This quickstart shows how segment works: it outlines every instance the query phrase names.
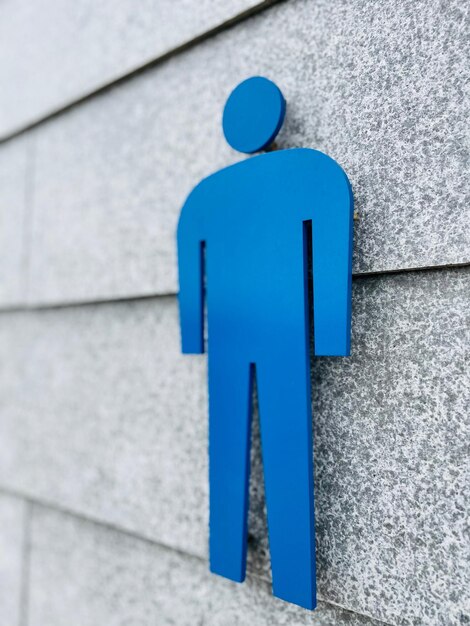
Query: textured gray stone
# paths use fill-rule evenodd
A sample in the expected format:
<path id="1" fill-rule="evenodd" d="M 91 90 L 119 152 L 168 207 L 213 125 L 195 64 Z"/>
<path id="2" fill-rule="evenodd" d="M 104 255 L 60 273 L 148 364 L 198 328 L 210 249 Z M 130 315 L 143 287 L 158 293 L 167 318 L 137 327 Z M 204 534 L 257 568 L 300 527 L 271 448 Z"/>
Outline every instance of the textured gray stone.
<path id="1" fill-rule="evenodd" d="M 20 626 L 20 613 L 22 582 L 22 574 L 25 508 L 23 502 L 15 498 L 0 494 L 0 626 Z"/>
<path id="2" fill-rule="evenodd" d="M 0 483 L 44 500 L 123 527 L 192 553 L 204 554 L 206 541 L 207 462 L 206 371 L 204 357 L 184 358 L 180 353 L 176 309 L 173 297 L 131 304 L 106 305 L 49 311 L 3 314 L 0 329 L 2 408 L 0 416 Z"/>
<path id="3" fill-rule="evenodd" d="M 468 304 L 470 289 L 470 270 L 450 270 L 355 280 L 352 355 L 349 359 L 315 358 L 313 372 L 318 583 L 322 596 L 340 604 L 394 624 L 459 625 L 470 617 L 470 574 L 469 569 L 468 502 L 470 414 L 470 385 L 468 374 L 470 331 Z M 252 531 L 260 555 L 253 568 L 269 578 L 264 524 Z M 254 501 L 252 519 L 263 520 L 263 501 Z"/>
<path id="4" fill-rule="evenodd" d="M 49 122 L 37 130 L 38 140 L 33 237 L 32 301 L 72 301 L 140 294 L 173 293 L 177 290 L 175 259 L 175 229 L 179 210 L 188 192 L 202 177 L 240 158 L 225 145 L 220 127 L 222 107 L 231 88 L 241 79 L 260 72 L 276 80 L 286 94 L 288 105 L 287 121 L 279 137 L 280 147 L 307 146 L 321 149 L 339 161 L 351 177 L 360 218 L 355 224 L 355 273 L 468 262 L 470 253 L 467 160 L 467 106 L 464 96 L 469 74 L 466 51 L 466 8 L 459 0 L 340 2 L 318 0 L 282 3 Z"/>
<path id="5" fill-rule="evenodd" d="M 19 304 L 25 301 L 25 273 L 24 240 L 26 229 L 26 204 L 28 153 L 31 144 L 27 139 L 21 138 L 20 140 L 0 146 L 0 306 Z"/>
<path id="6" fill-rule="evenodd" d="M 200 0 L 196 3 L 191 0 L 140 0 L 137 4 L 131 0 L 80 0 L 73 2 L 58 0 L 17 0 L 0 3 L 0 84 L 3 88 L 0 106 L 0 138 L 29 124 L 170 51 L 249 9 L 262 4 L 259 0 Z"/>
<path id="7" fill-rule="evenodd" d="M 250 578 L 244 584 L 240 585 L 210 574 L 205 563 L 123 534 L 61 514 L 42 509 L 34 509 L 33 524 L 29 626 L 95 626 L 100 623 L 112 626 L 159 624 L 164 625 L 251 626 L 293 625 L 332 626 L 379 626 L 378 622 L 323 603 L 312 613 L 273 598 L 266 583 Z"/>
<path id="8" fill-rule="evenodd" d="M 355 279 L 353 293 L 353 351 L 350 359 L 317 358 L 313 364 L 318 583 L 321 598 L 393 624 L 449 626 L 464 623 L 468 615 L 468 502 L 463 498 L 468 468 L 470 390 L 468 372 L 470 270 L 464 268 Z M 2 370 L 3 406 L 0 418 L 0 481 L 22 492 L 199 556 L 206 555 L 207 515 L 207 422 L 205 357 L 179 355 L 177 316 L 174 298 L 160 298 L 141 301 L 2 315 L 0 330 L 0 362 L 9 364 Z M 255 430 L 254 465 L 251 490 L 249 574 L 269 578 L 259 441 Z"/>
<path id="9" fill-rule="evenodd" d="M 361 356 L 346 386 L 353 399 L 349 402 L 345 393 L 327 394 L 326 387 L 333 384 L 328 363 L 319 366 L 316 402 L 318 407 L 317 436 L 320 446 L 329 447 L 329 439 L 336 439 L 338 446 L 330 457 L 320 453 L 317 469 L 319 482 L 319 560 L 327 565 L 320 573 L 322 591 L 332 599 L 338 598 L 359 610 L 365 605 L 373 615 L 394 622 L 400 617 L 417 624 L 461 624 L 470 615 L 470 573 L 466 564 L 470 549 L 467 532 L 468 504 L 464 495 L 468 478 L 470 391 L 468 373 L 470 272 L 465 270 L 388 277 L 383 281 L 385 310 L 380 316 L 380 326 L 384 329 L 384 358 L 375 360 L 372 353 L 361 364 Z M 366 375 L 375 377 L 373 393 L 367 394 Z M 348 577 L 348 589 L 337 587 L 343 576 Z M 362 314 L 368 316 L 371 310 L 364 308 Z M 333 372 L 338 382 L 342 374 Z M 356 521 L 352 532 L 351 518 Z"/>

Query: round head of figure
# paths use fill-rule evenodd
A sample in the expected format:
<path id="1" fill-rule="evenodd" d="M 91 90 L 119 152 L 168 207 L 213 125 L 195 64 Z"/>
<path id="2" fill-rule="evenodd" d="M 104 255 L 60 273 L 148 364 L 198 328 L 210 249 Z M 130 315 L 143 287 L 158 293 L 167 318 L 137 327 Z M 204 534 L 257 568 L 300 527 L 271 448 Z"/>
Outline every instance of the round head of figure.
<path id="1" fill-rule="evenodd" d="M 274 140 L 280 130 L 285 117 L 286 103 L 280 90 L 275 83 L 263 77 L 256 76 L 247 79 L 242 82 L 232 91 L 225 105 L 223 116 L 223 131 L 226 139 L 232 148 L 241 152 L 250 154 L 267 148 Z"/>

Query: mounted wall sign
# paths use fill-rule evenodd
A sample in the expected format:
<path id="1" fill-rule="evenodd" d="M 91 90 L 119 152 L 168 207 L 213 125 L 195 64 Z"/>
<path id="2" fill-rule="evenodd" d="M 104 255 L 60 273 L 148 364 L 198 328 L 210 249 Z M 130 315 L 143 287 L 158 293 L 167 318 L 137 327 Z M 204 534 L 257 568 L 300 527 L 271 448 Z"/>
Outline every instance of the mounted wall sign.
<path id="1" fill-rule="evenodd" d="M 235 581 L 244 581 L 246 566 L 252 384 L 255 373 L 257 382 L 274 596 L 310 609 L 316 606 L 315 547 L 309 342 L 308 249 L 313 249 L 314 350 L 316 355 L 347 356 L 350 350 L 351 278 L 353 201 L 350 183 L 341 167 L 325 154 L 311 149 L 289 149 L 265 153 L 223 169 L 204 179 L 190 194 L 182 210 L 178 226 L 179 300 L 183 353 L 204 353 L 204 303 L 207 307 L 209 396 L 210 570 Z M 225 138 L 234 149 L 250 154 L 268 148 L 280 130 L 285 114 L 285 99 L 276 85 L 264 77 L 252 77 L 238 85 L 227 101 L 222 119 Z"/>

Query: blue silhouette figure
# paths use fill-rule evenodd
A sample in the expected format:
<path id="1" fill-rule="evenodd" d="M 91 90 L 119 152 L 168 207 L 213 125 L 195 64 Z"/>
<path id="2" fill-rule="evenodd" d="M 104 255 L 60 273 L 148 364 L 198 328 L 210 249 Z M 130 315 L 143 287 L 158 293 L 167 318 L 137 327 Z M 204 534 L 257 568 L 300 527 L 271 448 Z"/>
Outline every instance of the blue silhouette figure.
<path id="1" fill-rule="evenodd" d="M 244 581 L 246 565 L 252 383 L 256 370 L 270 550 L 274 595 L 312 610 L 316 604 L 312 426 L 309 347 L 309 310 L 307 252 L 311 244 L 313 253 L 314 349 L 316 355 L 348 356 L 350 351 L 351 275 L 353 200 L 349 181 L 337 162 L 313 149 L 291 149 L 261 154 L 216 172 L 195 187 L 183 207 L 178 225 L 179 301 L 183 353 L 204 353 L 204 303 L 207 308 L 209 402 L 210 570 L 235 581 Z M 230 145 L 241 152 L 253 153 L 269 146 L 280 129 L 285 115 L 285 101 L 278 87 L 266 78 L 252 77 L 237 86 L 226 103 L 223 119 L 224 134 Z"/>

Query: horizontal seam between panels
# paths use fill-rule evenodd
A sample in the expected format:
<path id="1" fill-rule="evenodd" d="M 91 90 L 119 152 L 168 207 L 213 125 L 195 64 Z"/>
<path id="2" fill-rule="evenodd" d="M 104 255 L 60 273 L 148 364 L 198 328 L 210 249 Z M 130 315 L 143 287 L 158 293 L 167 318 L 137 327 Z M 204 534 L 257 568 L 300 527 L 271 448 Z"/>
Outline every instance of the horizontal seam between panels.
<path id="1" fill-rule="evenodd" d="M 0 305 L 0 315 L 5 314 L 26 312 L 55 310 L 88 307 L 100 305 L 106 305 L 132 303 L 136 303 L 151 300 L 157 300 L 177 297 L 178 293 L 175 291 L 170 292 L 141 294 L 122 296 L 72 300 L 60 302 L 41 302 L 26 304 Z M 413 273 L 425 273 L 440 272 L 455 269 L 464 269 L 470 267 L 470 262 L 465 262 L 460 264 L 453 264 L 404 268 L 393 270 L 373 271 L 353 274 L 353 281 L 359 280 Z"/>
<path id="2" fill-rule="evenodd" d="M 180 54 L 190 50 L 217 35 L 222 33 L 269 8 L 287 0 L 263 0 L 263 1 L 232 17 L 218 25 L 173 48 L 118 77 L 104 83 L 79 97 L 56 108 L 32 121 L 28 122 L 12 131 L 0 137 L 0 145 L 12 140 L 45 123 L 79 106 L 85 102 L 110 90 L 117 86 L 126 82 Z"/>

